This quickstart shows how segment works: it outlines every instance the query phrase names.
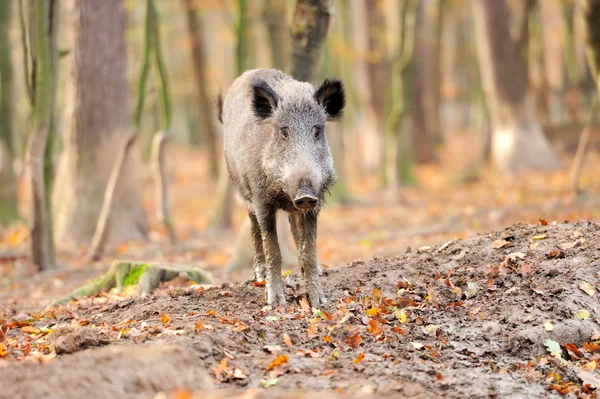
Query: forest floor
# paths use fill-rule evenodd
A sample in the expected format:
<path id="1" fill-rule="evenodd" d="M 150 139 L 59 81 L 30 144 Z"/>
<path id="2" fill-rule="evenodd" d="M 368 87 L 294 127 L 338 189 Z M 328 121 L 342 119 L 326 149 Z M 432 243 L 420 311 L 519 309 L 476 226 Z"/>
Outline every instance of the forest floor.
<path id="1" fill-rule="evenodd" d="M 292 397 L 289 392 L 323 390 L 339 396 L 368 394 L 404 397 L 519 397 L 558 396 L 570 392 L 578 396 L 593 395 L 600 382 L 597 372 L 600 333 L 597 283 L 600 289 L 600 225 L 577 220 L 599 220 L 597 169 L 600 165 L 598 154 L 590 154 L 582 178 L 587 195 L 575 199 L 571 194 L 566 170 L 549 175 L 528 175 L 513 181 L 484 168 L 477 180 L 464 179 L 442 159 L 441 165 L 418 169 L 419 187 L 405 189 L 399 197 L 375 190 L 376 181 L 354 178 L 349 186 L 355 200 L 347 204 L 329 204 L 320 217 L 319 257 L 324 266 L 324 284 L 330 303 L 322 309 L 311 309 L 306 303 L 297 270 L 286 272 L 288 307 L 277 310 L 264 305 L 264 287 L 253 285 L 249 268 L 231 276 L 221 271 L 233 249 L 236 232 L 207 232 L 214 183 L 208 183 L 200 164 L 202 159 L 192 149 L 172 148 L 173 214 L 184 248 L 170 249 L 165 231 L 150 216 L 151 240 L 120 244 L 99 262 L 83 267 L 84 248 L 63 248 L 60 253 L 61 269 L 36 276 L 21 253 L 26 247 L 27 234 L 23 224 L 4 230 L 0 251 L 15 252 L 15 259 L 0 261 L 0 318 L 9 332 L 0 334 L 0 397 L 167 397 L 202 397 L 209 387 L 223 388 L 213 397 Z M 177 280 L 165 284 L 151 296 L 135 297 L 112 293 L 74 301 L 63 307 L 47 306 L 73 289 L 104 273 L 114 258 L 162 260 L 201 266 L 213 272 L 216 285 L 187 285 Z M 151 183 L 144 179 L 145 207 L 152 210 Z M 245 216 L 239 209 L 234 218 L 236 227 Z"/>

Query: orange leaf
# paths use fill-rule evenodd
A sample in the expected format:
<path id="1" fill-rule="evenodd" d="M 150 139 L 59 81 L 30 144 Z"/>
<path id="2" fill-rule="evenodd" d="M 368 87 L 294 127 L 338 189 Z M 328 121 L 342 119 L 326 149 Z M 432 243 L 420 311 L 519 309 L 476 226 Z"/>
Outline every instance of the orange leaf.
<path id="1" fill-rule="evenodd" d="M 21 331 L 26 332 L 24 333 L 35 334 L 39 332 L 39 330 L 38 329 L 32 326 L 26 326 L 21 328 Z"/>
<path id="2" fill-rule="evenodd" d="M 332 315 L 323 310 L 321 310 L 321 311 L 323 315 L 326 320 L 332 320 Z"/>
<path id="3" fill-rule="evenodd" d="M 381 328 L 379 324 L 375 319 L 371 319 L 370 321 L 369 319 L 368 325 L 367 327 L 369 332 L 375 336 L 378 336 L 382 332 Z"/>
<path id="4" fill-rule="evenodd" d="M 383 295 L 380 289 L 379 288 L 375 288 L 372 293 L 373 299 L 378 302 L 382 299 Z"/>
<path id="5" fill-rule="evenodd" d="M 214 310 L 210 309 L 207 311 L 208 316 L 209 315 L 216 315 L 216 312 Z"/>
<path id="6" fill-rule="evenodd" d="M 406 333 L 406 330 L 398 326 L 396 326 L 391 329 L 392 332 L 403 335 Z"/>
<path id="7" fill-rule="evenodd" d="M 346 339 L 349 345 L 354 348 L 354 347 L 358 346 L 361 341 L 362 341 L 362 337 L 360 336 L 358 332 L 353 335 L 347 337 Z"/>
<path id="8" fill-rule="evenodd" d="M 331 343 L 333 342 L 333 338 L 329 336 L 325 336 L 323 337 L 324 341 L 326 341 L 327 343 Z"/>
<path id="9" fill-rule="evenodd" d="M 318 328 L 317 324 L 312 324 L 308 329 L 307 331 L 309 336 L 312 336 L 317 334 L 318 332 Z"/>
<path id="10" fill-rule="evenodd" d="M 283 334 L 283 339 L 284 343 L 288 346 L 293 346 L 290 336 L 286 333 Z"/>
<path id="11" fill-rule="evenodd" d="M 252 283 L 254 287 L 258 287 L 265 286 L 266 284 L 266 280 L 258 281 L 254 280 L 256 281 L 253 281 Z"/>
<path id="12" fill-rule="evenodd" d="M 164 313 L 161 317 L 161 320 L 162 324 L 167 324 L 171 319 L 165 314 Z"/>
<path id="13" fill-rule="evenodd" d="M 600 345 L 597 344 L 593 342 L 584 342 L 584 349 L 589 352 L 591 353 L 600 352 Z"/>
<path id="14" fill-rule="evenodd" d="M 184 389 L 177 389 L 173 391 L 172 396 L 173 399 L 192 399 L 192 394 L 188 391 Z"/>
<path id="15" fill-rule="evenodd" d="M 539 218 L 539 221 L 542 226 L 544 226 L 548 225 L 548 221 L 542 218 Z"/>
<path id="16" fill-rule="evenodd" d="M 199 320 L 197 324 L 195 325 L 194 329 L 197 330 L 202 330 L 204 326 L 204 322 L 203 320 Z"/>
<path id="17" fill-rule="evenodd" d="M 8 351 L 6 347 L 3 343 L 0 343 L 0 358 L 3 358 L 7 356 L 8 355 Z"/>
<path id="18" fill-rule="evenodd" d="M 362 361 L 364 357 L 364 353 L 362 351 L 353 361 L 354 364 L 357 364 Z"/>
<path id="19" fill-rule="evenodd" d="M 274 368 L 282 365 L 287 363 L 289 359 L 288 356 L 283 355 L 279 355 L 278 357 L 271 362 L 268 366 L 268 370 L 272 370 Z"/>
<path id="20" fill-rule="evenodd" d="M 310 306 L 306 298 L 301 298 L 299 302 L 302 310 L 304 311 L 308 311 L 310 310 Z"/>

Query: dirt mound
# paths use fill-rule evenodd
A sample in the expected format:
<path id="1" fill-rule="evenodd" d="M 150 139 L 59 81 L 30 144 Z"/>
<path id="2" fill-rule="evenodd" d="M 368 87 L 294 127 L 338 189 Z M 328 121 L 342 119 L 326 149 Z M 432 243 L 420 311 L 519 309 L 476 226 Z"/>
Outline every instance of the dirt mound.
<path id="1" fill-rule="evenodd" d="M 325 270 L 323 278 L 330 304 L 322 309 L 309 309 L 297 274 L 286 276 L 286 293 L 289 305 L 285 310 L 265 306 L 264 287 L 249 282 L 208 289 L 193 287 L 114 303 L 106 298 L 78 301 L 67 311 L 58 307 L 34 322 L 34 331 L 66 325 L 86 325 L 97 330 L 100 339 L 109 341 L 112 346 L 59 356 L 54 362 L 43 366 L 23 365 L 1 369 L 0 386 L 9 381 L 15 392 L 22 392 L 34 380 L 44 388 L 57 370 L 81 369 L 77 364 L 113 350 L 115 345 L 138 344 L 140 352 L 159 350 L 157 344 L 175 345 L 186 350 L 160 355 L 162 363 L 172 364 L 182 374 L 175 378 L 151 361 L 135 367 L 137 378 L 162 374 L 166 385 L 154 386 L 154 392 L 177 388 L 198 390 L 187 377 L 208 370 L 216 387 L 242 391 L 254 387 L 274 398 L 291 390 L 340 392 L 362 396 L 372 393 L 398 397 L 550 397 L 569 392 L 579 396 L 593 395 L 600 382 L 595 370 L 598 360 L 600 330 L 597 288 L 600 270 L 600 225 L 586 222 L 545 225 L 545 221 L 537 225 L 516 225 L 495 233 L 420 249 L 391 258 L 376 258 L 368 262 L 357 261 L 343 268 Z M 14 348 L 42 336 L 13 329 L 7 335 Z M 121 356 L 118 369 L 129 369 L 128 357 Z M 93 388 L 97 392 L 112 392 L 107 384 Z"/>

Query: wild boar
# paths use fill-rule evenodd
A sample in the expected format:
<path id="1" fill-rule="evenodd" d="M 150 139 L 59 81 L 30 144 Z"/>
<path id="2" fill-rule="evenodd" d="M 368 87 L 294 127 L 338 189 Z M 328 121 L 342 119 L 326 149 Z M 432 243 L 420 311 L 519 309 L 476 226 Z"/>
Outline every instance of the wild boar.
<path id="1" fill-rule="evenodd" d="M 320 271 L 316 253 L 317 219 L 326 194 L 335 180 L 334 163 L 325 133 L 325 121 L 336 120 L 341 116 L 345 103 L 345 95 L 342 81 L 326 79 L 320 87 L 315 88 L 312 84 L 298 81 L 278 70 L 268 69 L 249 70 L 236 79 L 229 90 L 220 109 L 220 119 L 224 126 L 224 149 L 228 171 L 234 188 L 247 206 L 255 252 L 253 264 L 257 281 L 265 280 L 268 304 L 286 304 L 281 273 L 281 257 L 276 228 L 276 213 L 280 210 L 287 212 L 293 236 L 298 249 L 298 260 L 306 285 L 310 302 L 317 307 L 327 302 L 319 277 Z"/>

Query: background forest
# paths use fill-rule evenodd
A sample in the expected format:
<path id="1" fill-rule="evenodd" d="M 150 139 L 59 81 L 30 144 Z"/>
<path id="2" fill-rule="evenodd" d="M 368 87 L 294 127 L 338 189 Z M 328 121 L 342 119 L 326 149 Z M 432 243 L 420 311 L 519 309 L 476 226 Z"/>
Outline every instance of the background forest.
<path id="1" fill-rule="evenodd" d="M 337 397 L 384 395 L 388 397 L 597 397 L 600 381 L 600 261 L 600 185 L 598 75 L 600 64 L 600 0 L 0 0 L 0 397 L 291 398 L 293 391 L 326 391 Z M 252 248 L 247 213 L 234 199 L 224 161 L 216 101 L 242 72 L 255 68 L 276 68 L 317 86 L 327 77 L 343 80 L 348 101 L 341 121 L 326 127 L 339 178 L 319 218 L 318 256 L 327 305 L 311 309 L 300 280 L 294 244 L 284 216 L 278 223 L 287 306 L 266 306 L 263 284 L 252 280 Z"/>
<path id="2" fill-rule="evenodd" d="M 233 200 L 224 166 L 215 100 L 244 69 L 274 67 L 318 85 L 325 77 L 340 77 L 346 84 L 348 104 L 343 121 L 327 128 L 339 176 L 322 224 L 319 246 L 322 262 L 332 267 L 357 258 L 398 253 L 408 247 L 465 236 L 520 220 L 597 218 L 597 192 L 596 85 L 591 70 L 597 63 L 593 20 L 597 2 L 545 0 L 511 1 L 404 0 L 310 1 L 289 2 L 268 0 L 210 1 L 4 1 L 0 2 L 1 136 L 0 214 L 2 239 L 2 287 L 31 291 L 24 277 L 57 268 L 50 279 L 36 277 L 40 299 L 62 291 L 106 268 L 99 255 L 193 262 L 213 270 L 244 271 L 252 260 L 244 211 Z M 291 268 L 295 262 L 288 232 L 283 231 L 284 258 Z M 3 302 L 19 293 L 10 290 L 3 293 Z"/>

